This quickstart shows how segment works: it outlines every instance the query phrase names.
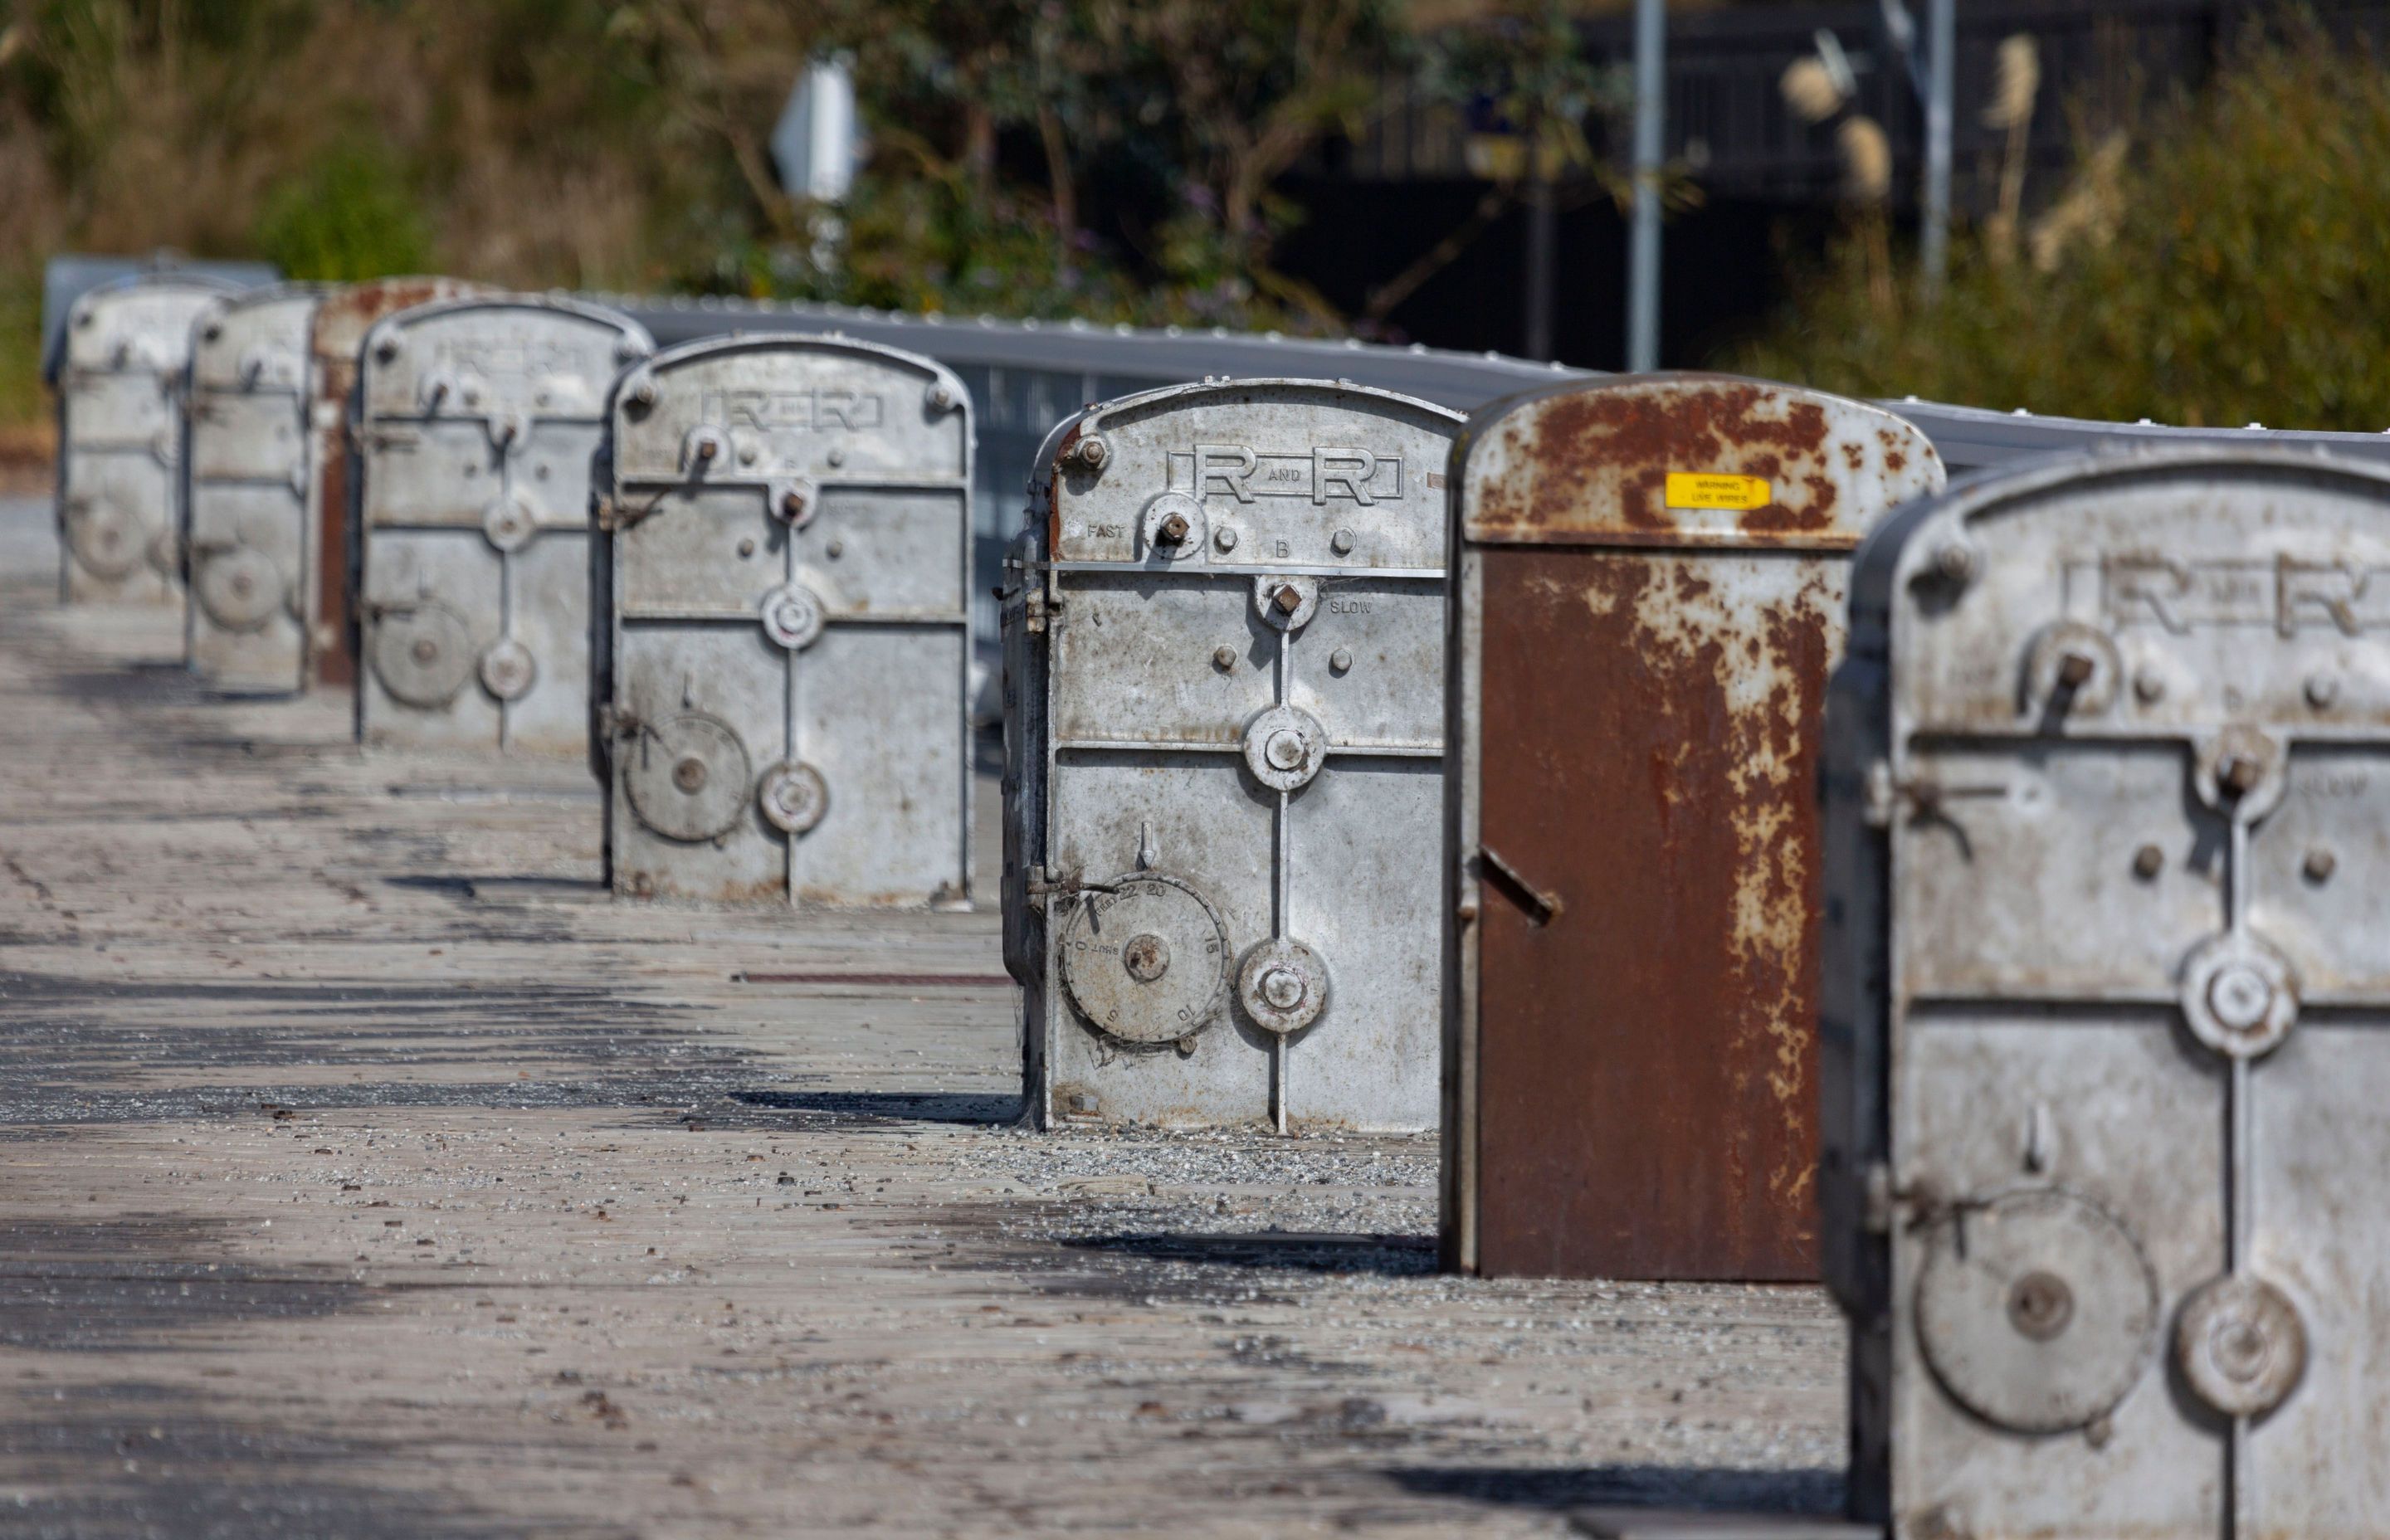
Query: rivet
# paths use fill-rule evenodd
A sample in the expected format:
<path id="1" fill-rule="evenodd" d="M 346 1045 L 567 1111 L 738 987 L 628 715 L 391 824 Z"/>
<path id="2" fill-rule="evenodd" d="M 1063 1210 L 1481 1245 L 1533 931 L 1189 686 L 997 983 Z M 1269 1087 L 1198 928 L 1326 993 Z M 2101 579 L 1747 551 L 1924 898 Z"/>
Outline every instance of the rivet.
<path id="1" fill-rule="evenodd" d="M 1964 584 L 1971 580 L 1976 571 L 1976 555 L 1972 547 L 1965 542 L 1954 539 L 1945 543 L 1936 549 L 1934 559 L 1935 570 L 1940 576 L 1952 583 Z"/>
<path id="2" fill-rule="evenodd" d="M 2309 849 L 2306 853 L 2303 864 L 2303 872 L 2309 881 L 2319 883 L 2329 880 L 2336 869 L 2336 856 L 2329 848 L 2319 846 Z"/>
<path id="3" fill-rule="evenodd" d="M 738 546 L 738 555 L 743 558 L 752 557 L 756 548 L 756 542 L 751 537 L 740 540 Z"/>
<path id="4" fill-rule="evenodd" d="M 825 547 L 825 555 L 831 559 L 836 559 L 842 557 L 843 552 L 842 540 L 833 538 L 828 542 Z"/>
<path id="5" fill-rule="evenodd" d="M 2336 701 L 2339 692 L 2339 682 L 2329 674 L 2318 674 L 2309 676 L 2305 685 L 2305 696 L 2310 705 L 2317 710 L 2328 709 Z"/>
<path id="6" fill-rule="evenodd" d="M 2153 879 L 2163 868 L 2164 855 L 2158 845 L 2147 842 L 2139 847 L 2133 859 L 2133 870 L 2136 876 L 2145 880 Z"/>
<path id="7" fill-rule="evenodd" d="M 825 459 L 831 468 L 842 467 L 846 458 L 845 451 L 839 447 L 832 447 L 827 453 Z"/>
<path id="8" fill-rule="evenodd" d="M 2163 699 L 2166 690 L 2165 679 L 2153 670 L 2146 667 L 2137 673 L 2134 682 L 2135 694 L 2143 703 L 2154 703 Z"/>
<path id="9" fill-rule="evenodd" d="M 1218 669 L 1224 672 L 1233 669 L 1237 657 L 1236 649 L 1231 646 L 1224 644 L 1215 648 L 1212 656 L 1213 664 Z"/>

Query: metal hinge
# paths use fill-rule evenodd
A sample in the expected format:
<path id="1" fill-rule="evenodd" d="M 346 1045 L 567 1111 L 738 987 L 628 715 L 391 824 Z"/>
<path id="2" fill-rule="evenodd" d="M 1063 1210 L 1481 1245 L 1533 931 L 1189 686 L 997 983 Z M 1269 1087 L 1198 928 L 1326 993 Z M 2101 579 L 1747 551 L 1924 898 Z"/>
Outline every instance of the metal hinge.
<path id="1" fill-rule="evenodd" d="M 1865 792 L 1865 822 L 1873 828 L 1889 828 L 1899 807 L 1906 804 L 1920 820 L 1932 820 L 1941 814 L 1946 802 L 1951 798 L 2007 797 L 2011 788 L 2005 783 L 1960 784 L 1946 783 L 1925 775 L 1904 779 L 1895 777 L 1888 760 L 1877 759 L 1868 766 Z"/>

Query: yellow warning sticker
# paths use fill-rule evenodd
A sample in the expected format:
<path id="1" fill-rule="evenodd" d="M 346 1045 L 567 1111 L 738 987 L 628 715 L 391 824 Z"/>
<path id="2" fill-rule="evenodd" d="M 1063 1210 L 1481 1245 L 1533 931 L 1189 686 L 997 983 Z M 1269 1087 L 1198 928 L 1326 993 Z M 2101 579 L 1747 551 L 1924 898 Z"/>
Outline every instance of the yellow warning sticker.
<path id="1" fill-rule="evenodd" d="M 1738 474 L 1671 472 L 1665 478 L 1665 503 L 1670 509 L 1711 509 L 1753 510 L 1767 507 L 1775 501 L 1771 483 L 1764 478 Z"/>

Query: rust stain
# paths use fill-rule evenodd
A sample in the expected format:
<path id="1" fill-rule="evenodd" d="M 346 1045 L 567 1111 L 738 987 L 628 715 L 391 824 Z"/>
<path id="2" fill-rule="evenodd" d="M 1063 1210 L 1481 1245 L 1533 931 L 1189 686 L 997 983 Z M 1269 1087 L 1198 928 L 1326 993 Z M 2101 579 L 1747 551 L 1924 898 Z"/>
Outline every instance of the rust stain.
<path id="1" fill-rule="evenodd" d="M 1842 563 L 1819 558 L 1793 567 L 1662 553 L 1515 545 L 1484 551 L 1483 842 L 1522 856 L 1526 877 L 1566 899 L 1562 917 L 1541 928 L 1497 898 L 1484 904 L 1480 927 L 1478 1264 L 1487 1274 L 1799 1281 L 1817 1276 L 1816 1091 L 1819 833 L 1814 798 L 1823 695 L 1839 629 Z"/>
<path id="2" fill-rule="evenodd" d="M 1498 467 L 1471 489 L 1470 533 L 1479 539 L 1660 545 L 1670 535 L 1752 544 L 1854 540 L 1864 530 L 1846 493 L 1851 481 L 1866 477 L 1871 462 L 1894 477 L 1931 452 L 1906 424 L 1877 425 L 1856 415 L 1880 412 L 1787 387 L 1719 376 L 1684 376 L 1587 388 L 1535 400 L 1492 426 L 1486 444 L 1471 457 Z M 1665 481 L 1671 472 L 1753 476 L 1767 481 L 1773 500 L 1747 510 L 1670 508 Z"/>

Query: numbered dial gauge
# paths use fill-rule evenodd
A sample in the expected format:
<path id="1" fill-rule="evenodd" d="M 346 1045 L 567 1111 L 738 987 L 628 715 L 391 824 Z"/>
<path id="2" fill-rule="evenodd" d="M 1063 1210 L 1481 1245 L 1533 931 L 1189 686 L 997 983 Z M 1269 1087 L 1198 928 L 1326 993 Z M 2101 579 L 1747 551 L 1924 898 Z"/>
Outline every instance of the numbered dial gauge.
<path id="1" fill-rule="evenodd" d="M 1159 1045 L 1191 1036 L 1207 1027 L 1220 1012 L 1227 993 L 1230 956 L 1224 924 L 1214 907 L 1181 880 L 1137 872 L 1081 894 L 1071 908 L 1059 943 L 1060 973 L 1073 1004 L 1088 1022 L 1112 1037 L 1133 1044 Z"/>
<path id="2" fill-rule="evenodd" d="M 443 705 L 455 697 L 473 674 L 478 654 L 465 622 L 454 611 L 437 603 L 423 603 L 408 610 L 385 611 L 376 623 L 369 649 L 376 674 L 392 697 L 406 704 L 427 708 Z"/>
<path id="3" fill-rule="evenodd" d="M 667 839 L 694 843 L 712 840 L 730 831 L 746 813 L 753 779 L 749 754 L 737 733 L 720 719 L 700 712 L 686 712 L 642 725 L 619 757 L 625 794 L 636 817 Z"/>

